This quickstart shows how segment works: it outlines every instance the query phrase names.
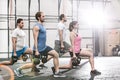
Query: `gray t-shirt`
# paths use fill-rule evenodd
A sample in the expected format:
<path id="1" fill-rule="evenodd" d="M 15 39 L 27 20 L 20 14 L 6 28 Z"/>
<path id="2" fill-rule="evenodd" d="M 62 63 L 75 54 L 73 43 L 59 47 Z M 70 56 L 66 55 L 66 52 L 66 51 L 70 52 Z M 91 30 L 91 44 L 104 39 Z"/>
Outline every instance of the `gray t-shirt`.
<path id="1" fill-rule="evenodd" d="M 67 31 L 65 24 L 64 24 L 61 22 L 59 22 L 57 26 L 57 30 L 62 30 L 63 30 L 63 41 L 65 41 L 66 33 L 66 29 Z M 57 31 L 56 40 L 59 40 L 59 35 L 58 31 Z"/>

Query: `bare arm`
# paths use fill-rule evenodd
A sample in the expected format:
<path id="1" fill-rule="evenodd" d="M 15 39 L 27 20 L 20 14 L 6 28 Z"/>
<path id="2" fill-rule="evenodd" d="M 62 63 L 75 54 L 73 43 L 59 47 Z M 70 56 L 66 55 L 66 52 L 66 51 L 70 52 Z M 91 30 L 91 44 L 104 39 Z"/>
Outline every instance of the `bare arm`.
<path id="1" fill-rule="evenodd" d="M 61 48 L 64 48 L 63 41 L 63 30 L 58 29 L 60 30 L 58 30 L 59 34 L 59 37 L 61 45 Z"/>
<path id="2" fill-rule="evenodd" d="M 33 29 L 33 35 L 34 41 L 35 51 L 38 52 L 38 45 L 37 47 L 38 43 L 38 38 L 39 30 L 38 26 L 35 26 Z M 37 53 L 36 55 L 38 55 Z"/>
<path id="3" fill-rule="evenodd" d="M 74 41 L 75 37 L 74 33 L 70 32 L 70 40 L 73 52 L 73 57 L 76 57 L 74 50 Z"/>
<path id="4" fill-rule="evenodd" d="M 12 37 L 12 43 L 14 55 L 14 56 L 18 55 L 16 53 L 16 48 L 17 38 L 16 37 Z"/>

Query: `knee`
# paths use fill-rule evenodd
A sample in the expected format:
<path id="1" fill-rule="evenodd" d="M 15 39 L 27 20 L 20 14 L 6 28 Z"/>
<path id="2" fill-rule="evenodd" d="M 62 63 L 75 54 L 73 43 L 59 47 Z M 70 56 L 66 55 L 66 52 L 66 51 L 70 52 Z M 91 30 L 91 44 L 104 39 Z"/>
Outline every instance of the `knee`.
<path id="1" fill-rule="evenodd" d="M 8 64 L 11 65 L 12 65 L 16 62 L 13 61 Z"/>
<path id="2" fill-rule="evenodd" d="M 93 58 L 93 52 L 89 52 L 91 58 L 92 56 Z"/>
<path id="3" fill-rule="evenodd" d="M 28 52 L 26 53 L 33 54 L 33 52 L 31 48 L 28 48 Z"/>
<path id="4" fill-rule="evenodd" d="M 33 54 L 33 52 L 31 48 L 30 50 L 30 54 Z"/>
<path id="5" fill-rule="evenodd" d="M 16 62 L 10 62 L 9 65 L 12 65 Z"/>
<path id="6" fill-rule="evenodd" d="M 93 50 L 90 49 L 89 51 L 92 55 L 93 54 Z"/>
<path id="7" fill-rule="evenodd" d="M 55 50 L 53 55 L 55 58 L 59 58 L 59 55 Z"/>

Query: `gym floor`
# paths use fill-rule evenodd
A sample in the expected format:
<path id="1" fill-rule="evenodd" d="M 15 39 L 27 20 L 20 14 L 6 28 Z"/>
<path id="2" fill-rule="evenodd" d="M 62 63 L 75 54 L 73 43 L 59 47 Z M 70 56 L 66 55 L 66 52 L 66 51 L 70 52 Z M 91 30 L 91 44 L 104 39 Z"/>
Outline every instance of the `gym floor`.
<path id="1" fill-rule="evenodd" d="M 24 75 L 25 76 L 20 78 L 15 75 L 11 75 L 14 76 L 15 80 L 120 80 L 120 57 L 97 57 L 93 58 L 95 59 L 95 68 L 101 72 L 103 74 L 95 76 L 94 75 L 90 75 L 90 69 L 91 71 L 90 65 L 88 61 L 88 59 L 83 59 L 81 60 L 81 64 L 78 66 L 74 68 L 69 70 L 70 69 L 60 69 L 61 72 L 67 76 L 68 77 L 62 78 L 54 78 L 52 74 L 53 74 L 51 68 L 53 65 L 52 60 L 51 60 L 45 64 L 48 68 L 42 68 L 42 69 L 37 66 L 40 70 L 40 72 L 38 73 L 31 72 L 31 69 L 27 69 L 23 70 Z M 9 80 L 10 76 L 10 72 L 5 69 L 1 67 L 0 68 L 3 71 L 0 71 L 0 80 Z M 30 61 L 31 60 L 27 60 L 27 62 L 24 62 L 20 60 L 21 61 L 19 61 L 12 66 L 9 66 L 12 70 L 15 69 L 20 66 L 26 63 L 29 63 Z M 60 65 L 68 64 L 69 60 L 69 58 L 60 58 Z M 3 59 L 1 60 L 0 58 L 0 61 L 4 60 Z"/>

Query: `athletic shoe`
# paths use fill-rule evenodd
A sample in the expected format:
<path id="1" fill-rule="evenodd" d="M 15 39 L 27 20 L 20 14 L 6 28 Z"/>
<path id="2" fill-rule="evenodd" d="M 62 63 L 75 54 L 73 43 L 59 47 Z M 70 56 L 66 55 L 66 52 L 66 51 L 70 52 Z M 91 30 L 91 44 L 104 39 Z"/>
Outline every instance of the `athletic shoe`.
<path id="1" fill-rule="evenodd" d="M 39 67 L 44 68 L 49 68 L 43 64 L 40 64 Z"/>
<path id="2" fill-rule="evenodd" d="M 52 76 L 57 77 L 65 77 L 67 76 L 59 72 L 57 73 L 56 73 Z"/>
<path id="3" fill-rule="evenodd" d="M 90 72 L 91 74 L 96 75 L 100 75 L 102 73 L 96 70 L 94 70 Z"/>
<path id="4" fill-rule="evenodd" d="M 53 74 L 55 74 L 55 68 L 53 67 L 51 67 Z"/>
<path id="5" fill-rule="evenodd" d="M 15 74 L 19 77 L 22 77 L 23 75 L 20 69 L 19 70 L 18 68 L 14 70 Z"/>

